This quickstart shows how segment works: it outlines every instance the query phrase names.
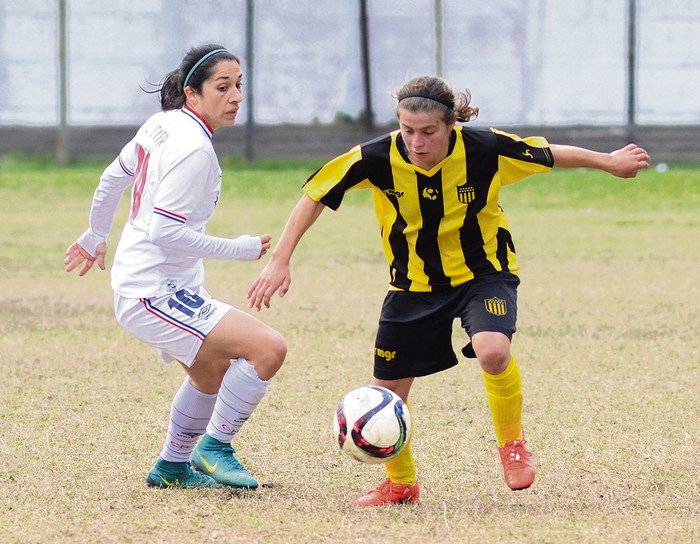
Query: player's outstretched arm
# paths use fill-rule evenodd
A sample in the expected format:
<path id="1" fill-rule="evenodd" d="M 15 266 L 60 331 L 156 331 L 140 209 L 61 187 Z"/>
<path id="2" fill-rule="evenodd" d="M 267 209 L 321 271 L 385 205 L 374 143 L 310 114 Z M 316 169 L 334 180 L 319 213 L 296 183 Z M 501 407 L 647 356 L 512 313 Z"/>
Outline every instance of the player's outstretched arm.
<path id="1" fill-rule="evenodd" d="M 636 176 L 638 171 L 649 167 L 650 158 L 647 152 L 635 144 L 631 144 L 610 153 L 602 153 L 574 146 L 551 144 L 550 148 L 554 159 L 554 166 L 558 168 L 592 168 L 604 171 L 621 178 L 632 178 Z"/>
<path id="2" fill-rule="evenodd" d="M 86 251 L 77 241 L 70 245 L 66 251 L 66 257 L 64 263 L 66 272 L 70 272 L 82 264 L 83 268 L 79 271 L 79 276 L 84 276 L 92 267 L 96 261 L 101 270 L 105 270 L 106 242 L 102 242 L 97 247 L 95 257 Z"/>
<path id="3" fill-rule="evenodd" d="M 283 297 L 289 289 L 291 282 L 290 259 L 297 245 L 303 235 L 317 219 L 325 207 L 322 203 L 314 201 L 304 194 L 293 210 L 281 235 L 279 242 L 271 254 L 270 259 L 257 278 L 250 286 L 247 295 L 249 307 L 260 310 L 262 305 L 269 308 L 272 295 L 279 290 L 279 296 Z"/>

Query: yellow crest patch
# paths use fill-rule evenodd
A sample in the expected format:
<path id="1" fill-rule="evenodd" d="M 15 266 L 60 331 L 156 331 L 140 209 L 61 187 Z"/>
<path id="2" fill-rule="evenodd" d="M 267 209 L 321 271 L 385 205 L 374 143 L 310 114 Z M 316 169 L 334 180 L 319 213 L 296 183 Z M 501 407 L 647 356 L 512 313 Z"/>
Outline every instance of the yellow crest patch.
<path id="1" fill-rule="evenodd" d="M 504 316 L 507 312 L 507 308 L 506 301 L 495 297 L 493 298 L 484 300 L 485 304 L 485 309 L 490 313 L 499 316 Z"/>
<path id="2" fill-rule="evenodd" d="M 459 201 L 464 204 L 468 204 L 475 199 L 475 190 L 473 186 L 469 186 L 465 185 L 457 186 L 457 192 Z"/>

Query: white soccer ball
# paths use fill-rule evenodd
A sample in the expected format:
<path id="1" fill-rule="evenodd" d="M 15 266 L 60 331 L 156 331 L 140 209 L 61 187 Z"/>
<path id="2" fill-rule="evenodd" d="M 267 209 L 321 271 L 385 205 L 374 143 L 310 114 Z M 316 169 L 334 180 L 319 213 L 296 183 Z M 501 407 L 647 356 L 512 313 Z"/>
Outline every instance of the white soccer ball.
<path id="1" fill-rule="evenodd" d="M 364 386 L 349 392 L 338 405 L 333 420 L 334 432 L 342 452 L 354 460 L 370 464 L 383 463 L 399 454 L 411 437 L 412 425 L 408 407 L 400 397 L 388 389 L 377 386 Z"/>

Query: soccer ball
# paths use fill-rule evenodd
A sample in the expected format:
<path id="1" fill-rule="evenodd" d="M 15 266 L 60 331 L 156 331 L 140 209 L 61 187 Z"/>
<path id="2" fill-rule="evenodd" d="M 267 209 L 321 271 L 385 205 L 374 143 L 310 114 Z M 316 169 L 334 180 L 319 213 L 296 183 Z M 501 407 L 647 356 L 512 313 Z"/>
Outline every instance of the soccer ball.
<path id="1" fill-rule="evenodd" d="M 412 430 L 411 417 L 407 406 L 400 397 L 388 389 L 377 386 L 364 386 L 349 392 L 338 405 L 333 420 L 334 432 L 342 452 L 354 460 L 370 464 L 382 463 L 398 455 L 410 438 Z"/>

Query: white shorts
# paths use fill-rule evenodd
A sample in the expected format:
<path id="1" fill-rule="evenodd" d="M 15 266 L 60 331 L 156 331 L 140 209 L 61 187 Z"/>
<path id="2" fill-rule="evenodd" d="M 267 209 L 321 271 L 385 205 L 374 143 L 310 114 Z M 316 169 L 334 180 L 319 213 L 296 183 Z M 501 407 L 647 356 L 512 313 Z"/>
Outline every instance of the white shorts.
<path id="1" fill-rule="evenodd" d="M 213 298 L 203 287 L 195 291 L 182 289 L 174 293 L 160 297 L 136 299 L 123 297 L 115 293 L 114 297 L 115 315 L 118 322 L 133 336 L 157 349 L 161 358 L 166 364 L 176 360 L 188 366 L 192 365 L 196 355 L 206 337 L 233 306 Z"/>

